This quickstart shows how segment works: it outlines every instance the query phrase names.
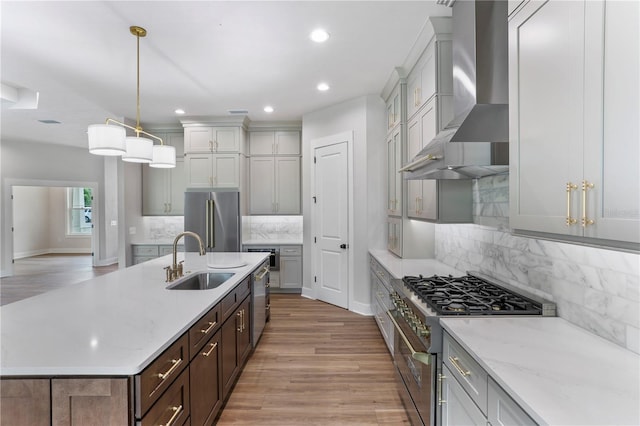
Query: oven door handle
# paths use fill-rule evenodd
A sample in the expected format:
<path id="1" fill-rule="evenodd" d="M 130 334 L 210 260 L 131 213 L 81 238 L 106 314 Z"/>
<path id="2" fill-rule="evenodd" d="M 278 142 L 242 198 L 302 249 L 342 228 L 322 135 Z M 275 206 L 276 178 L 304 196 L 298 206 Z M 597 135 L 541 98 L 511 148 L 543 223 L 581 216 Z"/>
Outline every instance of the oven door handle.
<path id="1" fill-rule="evenodd" d="M 410 351 L 413 359 L 426 365 L 431 365 L 431 355 L 427 353 L 415 351 L 415 350 L 398 324 L 395 319 L 391 311 L 387 309 L 387 313 L 395 328 L 406 345 Z"/>

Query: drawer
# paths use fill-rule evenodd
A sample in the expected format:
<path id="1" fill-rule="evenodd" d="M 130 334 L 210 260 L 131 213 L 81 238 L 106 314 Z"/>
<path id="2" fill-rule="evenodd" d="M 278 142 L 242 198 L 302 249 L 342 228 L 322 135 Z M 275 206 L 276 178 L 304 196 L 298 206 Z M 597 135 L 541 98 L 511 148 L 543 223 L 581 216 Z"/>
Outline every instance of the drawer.
<path id="1" fill-rule="evenodd" d="M 538 424 L 491 378 L 489 378 L 488 391 L 488 419 L 492 425 L 509 424 L 524 426 L 534 426 Z"/>
<path id="2" fill-rule="evenodd" d="M 446 331 L 443 336 L 443 363 L 447 365 L 456 379 L 469 395 L 484 414 L 487 415 L 488 374 L 471 356 L 468 352 L 459 345 Z"/>
<path id="3" fill-rule="evenodd" d="M 250 292 L 250 279 L 251 278 L 247 277 L 226 296 L 224 298 L 220 304 L 221 308 L 223 322 L 232 314 L 235 309 L 240 303 Z"/>
<path id="4" fill-rule="evenodd" d="M 375 274 L 388 288 L 390 285 L 390 275 L 372 256 L 371 261 L 371 268 Z"/>
<path id="5" fill-rule="evenodd" d="M 301 256 L 302 254 L 302 247 L 300 246 L 281 246 L 280 249 L 280 256 Z"/>
<path id="6" fill-rule="evenodd" d="M 138 396 L 136 399 L 136 417 L 141 418 L 146 412 L 170 385 L 182 370 L 184 370 L 189 361 L 188 356 L 188 335 L 187 332 L 167 349 L 151 364 L 141 373 L 135 376 L 135 385 Z"/>
<path id="7" fill-rule="evenodd" d="M 133 245 L 132 250 L 132 255 L 136 256 L 157 257 L 159 252 L 157 245 Z"/>
<path id="8" fill-rule="evenodd" d="M 186 368 L 150 409 L 148 413 L 143 417 L 140 426 L 170 425 L 176 425 L 185 424 L 190 415 L 189 368 Z"/>
<path id="9" fill-rule="evenodd" d="M 393 304 L 389 295 L 389 291 L 379 280 L 375 280 L 374 289 L 375 295 L 376 297 L 386 309 L 392 309 L 394 308 Z"/>
<path id="10" fill-rule="evenodd" d="M 192 359 L 221 325 L 221 304 L 218 304 L 206 314 L 195 324 L 189 329 L 189 335 L 190 359 Z"/>

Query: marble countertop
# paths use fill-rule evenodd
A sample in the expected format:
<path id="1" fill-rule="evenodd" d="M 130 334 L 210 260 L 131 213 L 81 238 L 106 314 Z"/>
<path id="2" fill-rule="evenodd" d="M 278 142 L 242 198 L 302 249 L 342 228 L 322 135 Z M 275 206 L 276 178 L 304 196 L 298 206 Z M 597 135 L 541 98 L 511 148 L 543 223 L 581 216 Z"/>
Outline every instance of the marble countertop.
<path id="1" fill-rule="evenodd" d="M 471 318 L 441 318 L 441 324 L 482 366 L 495 381 L 540 425 L 640 425 L 640 356 L 557 317 L 533 318 L 495 318 Z"/>
<path id="2" fill-rule="evenodd" d="M 303 238 L 301 237 L 298 239 L 260 239 L 246 240 L 242 241 L 242 245 L 255 245 L 259 246 L 290 245 L 303 245 Z"/>
<path id="3" fill-rule="evenodd" d="M 193 273 L 208 270 L 208 263 L 216 263 L 217 256 L 224 255 L 242 259 L 247 264 L 239 268 L 214 270 L 236 273 L 233 277 L 218 288 L 200 291 L 190 290 L 167 290 L 164 267 L 171 263 L 171 254 L 72 285 L 0 307 L 0 376 L 103 375 L 134 375 L 141 371 L 164 350 L 268 257 L 266 253 L 210 253 L 206 256 L 200 256 L 196 253 L 178 253 L 178 260 L 184 259 L 184 271 Z"/>
<path id="4" fill-rule="evenodd" d="M 421 274 L 426 276 L 435 274 L 440 275 L 447 275 L 460 276 L 465 275 L 465 273 L 434 259 L 407 259 L 399 258 L 386 250 L 372 250 L 368 251 L 395 279 L 400 279 L 407 275 L 411 275 L 415 276 Z"/>

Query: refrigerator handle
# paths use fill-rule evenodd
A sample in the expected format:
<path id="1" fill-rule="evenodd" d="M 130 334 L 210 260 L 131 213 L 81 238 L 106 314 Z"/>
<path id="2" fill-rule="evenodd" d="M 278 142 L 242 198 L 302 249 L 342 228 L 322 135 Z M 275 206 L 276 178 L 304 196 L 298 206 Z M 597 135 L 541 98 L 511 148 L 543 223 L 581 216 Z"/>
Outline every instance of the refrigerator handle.
<path id="1" fill-rule="evenodd" d="M 206 223 L 206 248 L 214 248 L 215 246 L 215 200 L 207 200 Z"/>

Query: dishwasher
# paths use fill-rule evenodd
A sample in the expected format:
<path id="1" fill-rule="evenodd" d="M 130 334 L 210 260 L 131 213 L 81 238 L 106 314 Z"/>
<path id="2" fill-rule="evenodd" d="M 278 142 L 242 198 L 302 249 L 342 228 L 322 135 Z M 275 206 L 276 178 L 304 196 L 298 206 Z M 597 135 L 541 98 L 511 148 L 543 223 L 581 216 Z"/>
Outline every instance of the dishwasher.
<path id="1" fill-rule="evenodd" d="M 269 283 L 270 268 L 268 259 L 251 275 L 252 297 L 251 309 L 252 313 L 252 332 L 251 341 L 254 349 L 257 345 L 258 341 L 270 316 Z"/>

